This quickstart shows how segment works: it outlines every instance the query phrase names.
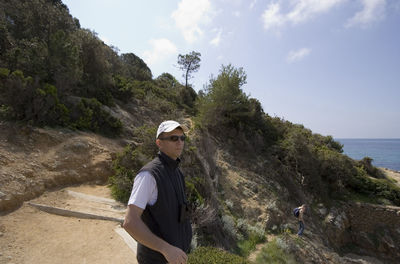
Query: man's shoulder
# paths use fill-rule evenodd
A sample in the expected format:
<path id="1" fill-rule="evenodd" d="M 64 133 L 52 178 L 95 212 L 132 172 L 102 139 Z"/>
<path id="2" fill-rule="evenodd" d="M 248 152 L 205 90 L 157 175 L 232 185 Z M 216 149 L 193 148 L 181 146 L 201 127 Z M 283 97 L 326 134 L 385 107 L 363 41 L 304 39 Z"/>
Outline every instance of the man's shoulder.
<path id="1" fill-rule="evenodd" d="M 162 163 L 158 156 L 157 156 L 152 160 L 150 161 L 141 168 L 140 171 L 151 171 L 151 169 L 152 169 L 161 165 L 162 165 Z"/>

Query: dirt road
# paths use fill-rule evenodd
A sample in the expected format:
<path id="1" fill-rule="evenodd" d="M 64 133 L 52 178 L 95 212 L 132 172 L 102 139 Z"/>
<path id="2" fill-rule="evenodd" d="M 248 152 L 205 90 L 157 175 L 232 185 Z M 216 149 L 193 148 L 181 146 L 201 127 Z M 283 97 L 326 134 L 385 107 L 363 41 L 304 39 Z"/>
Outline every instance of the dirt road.
<path id="1" fill-rule="evenodd" d="M 118 263 L 137 264 L 135 254 L 120 235 L 116 231 L 121 227 L 119 223 L 112 221 L 85 219 L 55 215 L 44 212 L 24 202 L 22 207 L 9 214 L 0 217 L 0 263 L 15 264 L 24 263 L 28 264 L 35 263 L 47 264 L 62 263 L 83 263 L 87 264 L 94 263 L 98 264 Z M 124 210 L 123 205 L 106 205 L 111 197 L 109 190 L 106 186 L 92 185 L 82 185 L 51 192 L 46 192 L 41 196 L 31 202 L 72 210 L 83 211 L 94 214 L 100 211 L 107 215 L 123 218 Z M 71 193 L 87 195 L 89 198 L 94 196 L 105 198 L 101 203 L 80 197 L 72 196 Z M 110 211 L 107 207 L 116 209 Z"/>

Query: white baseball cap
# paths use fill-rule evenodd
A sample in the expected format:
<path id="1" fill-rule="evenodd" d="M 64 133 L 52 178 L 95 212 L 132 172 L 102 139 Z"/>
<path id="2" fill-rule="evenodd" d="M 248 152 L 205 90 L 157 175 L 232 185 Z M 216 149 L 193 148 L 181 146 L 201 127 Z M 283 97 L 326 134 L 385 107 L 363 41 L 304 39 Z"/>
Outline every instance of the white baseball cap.
<path id="1" fill-rule="evenodd" d="M 166 132 L 170 132 L 179 127 L 180 128 L 185 132 L 187 129 L 186 127 L 182 125 L 175 121 L 171 120 L 166 120 L 168 121 L 163 121 L 159 126 L 157 132 L 156 139 L 158 138 L 161 133 Z"/>

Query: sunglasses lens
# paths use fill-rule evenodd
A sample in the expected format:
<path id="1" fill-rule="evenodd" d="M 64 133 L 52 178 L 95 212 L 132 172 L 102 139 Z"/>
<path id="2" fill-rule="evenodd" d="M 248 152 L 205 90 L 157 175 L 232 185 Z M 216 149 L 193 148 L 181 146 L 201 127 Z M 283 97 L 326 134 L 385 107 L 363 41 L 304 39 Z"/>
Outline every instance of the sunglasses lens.
<path id="1" fill-rule="evenodd" d="M 186 137 L 185 135 L 180 136 L 174 135 L 173 136 L 162 138 L 158 138 L 162 140 L 167 140 L 175 142 L 179 140 L 180 139 L 181 141 L 185 141 Z"/>
<path id="2" fill-rule="evenodd" d="M 175 141 L 174 142 L 178 141 L 179 138 L 181 141 L 185 141 L 186 137 L 185 135 L 179 136 L 174 136 L 176 135 L 170 137 L 171 141 Z"/>

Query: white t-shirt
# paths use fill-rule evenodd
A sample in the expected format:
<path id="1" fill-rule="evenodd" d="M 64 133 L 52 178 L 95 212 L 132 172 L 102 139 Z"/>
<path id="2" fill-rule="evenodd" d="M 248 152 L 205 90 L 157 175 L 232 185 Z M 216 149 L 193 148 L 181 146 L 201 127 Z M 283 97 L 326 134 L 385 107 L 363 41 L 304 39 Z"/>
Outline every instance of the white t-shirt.
<path id="1" fill-rule="evenodd" d="M 130 198 L 128 202 L 128 205 L 134 204 L 135 205 L 144 210 L 147 204 L 154 205 L 157 200 L 158 192 L 157 185 L 154 176 L 150 172 L 146 171 L 141 171 L 143 172 L 138 173 L 134 180 L 134 182 Z"/>

